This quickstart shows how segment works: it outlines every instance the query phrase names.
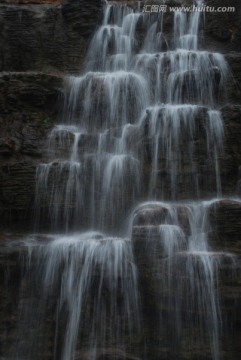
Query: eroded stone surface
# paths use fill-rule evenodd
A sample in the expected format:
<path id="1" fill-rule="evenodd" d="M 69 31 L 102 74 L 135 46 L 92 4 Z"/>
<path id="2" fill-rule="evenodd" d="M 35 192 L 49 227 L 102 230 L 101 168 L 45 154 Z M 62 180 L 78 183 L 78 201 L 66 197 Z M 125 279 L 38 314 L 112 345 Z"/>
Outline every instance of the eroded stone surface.
<path id="1" fill-rule="evenodd" d="M 68 72 L 73 71 L 80 71 L 90 39 L 95 29 L 101 15 L 101 0 L 86 1 L 73 0 L 64 2 L 58 6 L 52 3 L 17 5 L 0 4 L 0 32 L 1 36 L 0 45 L 0 71 L 28 71 L 32 70 L 51 71 L 55 70 Z"/>
<path id="2" fill-rule="evenodd" d="M 62 84 L 63 80 L 62 75 L 47 74 L 34 72 L 26 73 L 1 73 L 0 80 L 0 92 L 1 96 L 0 105 L 0 127 L 1 131 L 0 140 L 0 170 L 1 176 L 0 181 L 1 225 L 6 221 L 9 225 L 13 222 L 24 223 L 29 223 L 28 217 L 31 213 L 34 200 L 36 165 L 44 159 L 46 154 L 46 141 L 48 132 L 58 120 L 58 99 L 61 98 Z M 21 220 L 16 220 L 19 216 Z"/>

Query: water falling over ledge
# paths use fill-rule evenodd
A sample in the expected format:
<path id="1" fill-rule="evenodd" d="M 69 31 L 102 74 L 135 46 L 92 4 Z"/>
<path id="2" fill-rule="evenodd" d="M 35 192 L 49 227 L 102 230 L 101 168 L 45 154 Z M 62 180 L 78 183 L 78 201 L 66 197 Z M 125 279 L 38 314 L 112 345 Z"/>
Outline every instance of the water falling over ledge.
<path id="1" fill-rule="evenodd" d="M 222 360 L 221 338 L 223 329 L 219 287 L 219 275 L 223 264 L 228 263 L 228 271 L 232 272 L 236 259 L 228 252 L 215 250 L 212 244 L 212 230 L 209 211 L 215 202 L 221 201 L 222 189 L 219 161 L 223 151 L 224 131 L 219 102 L 224 100 L 228 69 L 223 55 L 199 49 L 200 14 L 174 14 L 173 39 L 168 42 L 163 31 L 163 16 L 149 16 L 121 4 L 107 4 L 104 11 L 103 22 L 93 37 L 87 57 L 84 72 L 78 76 L 66 76 L 61 122 L 49 133 L 47 158 L 38 166 L 36 174 L 36 232 L 41 230 L 42 224 L 48 219 L 51 237 L 43 242 L 36 240 L 36 235 L 25 245 L 28 250 L 22 283 L 22 301 L 19 306 L 22 317 L 16 333 L 17 345 L 8 360 L 27 360 L 44 358 L 53 360 L 148 359 L 184 359 L 192 348 L 193 359 Z M 202 194 L 209 192 L 211 187 L 215 200 L 202 201 Z M 188 200 L 180 202 L 182 190 Z M 207 348 L 202 358 L 202 346 Z"/>
<path id="2" fill-rule="evenodd" d="M 137 272 L 132 253 L 131 243 L 126 239 L 111 238 L 96 232 L 90 232 L 81 234 L 54 236 L 53 240 L 46 245 L 36 242 L 33 246 L 33 241 L 28 245 L 29 257 L 25 281 L 37 285 L 32 288 L 32 295 L 27 304 L 27 311 L 23 308 L 26 317 L 24 321 L 31 321 L 33 327 L 37 329 L 28 334 L 28 329 L 19 329 L 26 332 L 26 336 L 31 337 L 32 346 L 18 344 L 17 352 L 22 354 L 26 358 L 31 358 L 47 342 L 44 333 L 38 334 L 38 327 L 44 328 L 50 306 L 54 316 L 55 328 L 51 331 L 54 337 L 53 352 L 57 358 L 65 360 L 75 357 L 78 352 L 78 339 L 81 335 L 83 343 L 80 351 L 86 351 L 94 359 L 97 353 L 105 349 L 117 348 L 127 351 L 124 346 L 130 346 L 132 335 L 140 329 L 139 305 L 139 298 L 137 284 Z M 129 338 L 128 342 L 122 343 L 125 336 Z M 39 313 L 34 312 L 37 306 Z M 35 314 L 35 318 L 31 318 L 31 314 Z M 115 323 L 115 329 L 111 328 Z"/>

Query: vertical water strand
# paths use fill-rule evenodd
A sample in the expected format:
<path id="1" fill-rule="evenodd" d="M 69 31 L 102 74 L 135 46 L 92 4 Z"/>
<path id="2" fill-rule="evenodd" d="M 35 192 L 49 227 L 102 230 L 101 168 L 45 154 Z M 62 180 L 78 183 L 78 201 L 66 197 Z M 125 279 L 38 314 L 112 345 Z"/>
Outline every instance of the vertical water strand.
<path id="1" fill-rule="evenodd" d="M 220 308 L 219 281 L 219 272 L 226 261 L 230 262 L 232 268 L 233 257 L 229 253 L 213 251 L 209 243 L 209 237 L 211 230 L 209 222 L 209 214 L 210 208 L 217 200 L 203 202 L 177 203 L 151 202 L 143 203 L 135 209 L 132 219 L 132 228 L 139 235 L 134 235 L 134 247 L 137 258 L 141 255 L 146 259 L 143 275 L 152 273 L 150 290 L 152 295 L 157 301 L 155 316 L 160 316 L 159 324 L 160 338 L 164 338 L 164 344 L 170 346 L 170 353 L 179 356 L 184 351 L 191 351 L 198 356 L 203 356 L 203 346 L 207 347 L 208 354 L 204 355 L 214 360 L 220 360 L 221 356 L 222 316 Z"/>
<path id="2" fill-rule="evenodd" d="M 177 195 L 177 191 L 176 184 L 178 183 L 178 179 L 181 179 L 183 167 L 188 163 L 190 164 L 193 184 L 196 184 L 195 188 L 195 192 L 198 193 L 198 180 L 196 176 L 197 170 L 193 158 L 194 149 L 193 142 L 195 136 L 197 136 L 198 127 L 196 125 L 197 118 L 203 109 L 195 105 L 175 105 L 167 104 L 146 109 L 149 123 L 149 131 L 151 139 L 153 139 L 152 171 L 150 180 L 149 191 L 150 196 L 156 194 L 150 192 L 157 188 L 158 174 L 158 167 L 161 161 L 170 182 L 171 191 L 170 192 L 172 198 L 175 199 Z M 185 155 L 180 154 L 180 149 L 185 143 L 188 144 Z M 161 177 L 159 182 L 164 183 Z"/>
<path id="3" fill-rule="evenodd" d="M 66 360 L 78 355 L 77 340 L 78 336 L 82 336 L 84 342 L 83 347 L 88 352 L 91 359 L 95 359 L 100 356 L 101 352 L 113 347 L 125 351 L 125 334 L 131 339 L 133 333 L 138 330 L 140 325 L 137 284 L 137 275 L 130 244 L 126 239 L 108 238 L 99 233 L 87 233 L 82 235 L 59 237 L 43 248 L 37 249 L 44 287 L 47 300 L 49 289 L 57 289 L 60 280 L 60 301 L 56 310 L 58 319 L 57 323 L 65 325 L 59 331 L 63 333 L 64 344 L 59 343 L 61 336 L 57 341 L 56 346 L 62 346 L 61 359 Z M 66 311 L 67 316 L 62 317 Z"/>
<path id="4" fill-rule="evenodd" d="M 220 360 L 220 348 L 219 344 L 220 338 L 221 318 L 219 301 L 218 288 L 219 269 L 223 254 L 213 253 L 208 244 L 209 221 L 208 217 L 209 207 L 210 203 L 202 203 L 198 205 L 188 207 L 188 215 L 191 233 L 189 237 L 189 241 L 187 263 L 187 271 L 191 295 L 190 303 L 188 298 L 188 306 L 191 306 L 191 311 L 195 312 L 195 305 L 198 309 L 198 323 L 200 327 L 200 331 L 205 337 L 205 333 L 208 333 L 210 338 L 210 344 L 213 360 Z M 201 332 L 202 327 L 203 327 L 203 331 Z"/>
<path id="5" fill-rule="evenodd" d="M 69 228 L 68 223 L 69 225 L 72 218 L 75 226 L 78 221 L 81 215 L 81 211 L 83 207 L 83 188 L 81 183 L 82 167 L 83 166 L 79 161 L 79 157 L 78 152 L 79 148 L 79 142 L 83 133 L 77 131 L 74 135 L 74 139 L 72 147 L 71 155 L 70 164 L 69 174 L 66 186 L 65 204 L 71 204 L 76 203 L 75 211 L 70 210 L 65 207 L 64 220 L 66 224 L 66 232 Z M 72 207 L 73 205 L 69 206 Z"/>
<path id="6" fill-rule="evenodd" d="M 193 50 L 198 51 L 198 34 L 200 27 L 200 20 L 203 15 L 201 11 L 195 11 L 188 17 L 186 13 L 182 12 L 176 12 L 174 15 L 174 35 L 176 47 L 179 48 L 189 50 Z M 197 7 L 201 7 L 203 5 L 203 1 L 196 0 L 193 4 Z"/>
<path id="7" fill-rule="evenodd" d="M 209 156 L 213 158 L 215 168 L 216 176 L 216 180 L 217 196 L 221 198 L 222 192 L 221 180 L 220 169 L 220 157 L 223 153 L 223 147 L 224 131 L 223 124 L 220 111 L 216 110 L 209 110 L 208 113 L 208 117 L 209 121 L 208 123 L 207 140 L 207 144 L 208 152 Z"/>
<path id="8" fill-rule="evenodd" d="M 56 230 L 61 222 L 68 231 L 69 226 L 75 225 L 80 215 L 83 200 L 81 179 L 82 175 L 82 167 L 78 152 L 78 147 L 79 141 L 83 133 L 78 127 L 71 125 L 57 125 L 51 132 L 49 139 L 49 145 L 48 154 L 50 162 L 38 165 L 36 176 L 37 180 L 36 185 L 36 207 L 37 211 L 36 216 L 36 221 L 40 220 L 41 212 L 48 208 L 52 229 Z M 76 202 L 76 208 L 74 212 L 72 211 L 74 202 Z M 63 157 L 59 161 L 58 157 Z"/>
<path id="9" fill-rule="evenodd" d="M 182 309 L 181 303 L 182 289 L 180 285 L 180 280 L 176 282 L 176 275 L 174 269 L 178 269 L 179 266 L 178 255 L 184 251 L 186 247 L 186 237 L 184 232 L 178 224 L 177 215 L 176 211 L 173 209 L 169 209 L 169 216 L 167 216 L 165 223 L 159 226 L 159 241 L 161 242 L 162 252 L 164 258 L 162 266 L 159 268 L 160 286 L 163 292 L 163 297 L 161 294 L 160 300 L 164 309 L 169 309 L 169 314 L 161 317 L 160 322 L 161 331 L 165 332 L 165 327 L 173 329 L 169 335 L 171 343 L 172 343 L 179 347 L 178 343 L 182 333 L 181 317 Z M 181 269 L 179 269 L 179 276 L 181 273 Z M 173 217 L 172 213 L 175 213 L 175 217 Z M 170 295 L 165 295 L 168 291 Z"/>

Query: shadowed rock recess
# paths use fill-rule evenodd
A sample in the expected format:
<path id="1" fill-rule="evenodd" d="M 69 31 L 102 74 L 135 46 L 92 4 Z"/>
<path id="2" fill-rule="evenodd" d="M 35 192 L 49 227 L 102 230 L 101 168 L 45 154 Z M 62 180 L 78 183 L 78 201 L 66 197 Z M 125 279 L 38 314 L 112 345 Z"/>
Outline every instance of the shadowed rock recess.
<path id="1" fill-rule="evenodd" d="M 5 0 L 0 3 L 0 316 L 0 360 L 239 360 L 241 351 L 241 36 L 241 6 L 238 0 L 166 0 L 167 12 L 143 13 L 144 5 L 161 5 L 164 1 L 104 1 L 98 0 L 26 1 Z M 170 6 L 190 6 L 235 7 L 235 12 L 198 12 L 170 11 Z"/>

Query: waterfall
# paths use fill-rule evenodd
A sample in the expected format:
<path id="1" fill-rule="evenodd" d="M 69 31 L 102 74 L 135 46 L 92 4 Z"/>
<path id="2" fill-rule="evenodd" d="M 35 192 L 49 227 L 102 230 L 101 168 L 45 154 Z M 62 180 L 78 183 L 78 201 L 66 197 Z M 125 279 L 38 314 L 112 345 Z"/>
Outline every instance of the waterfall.
<path id="1" fill-rule="evenodd" d="M 63 222 L 67 229 L 76 224 L 83 218 L 87 228 L 120 232 L 127 213 L 137 204 L 143 193 L 155 198 L 167 198 L 178 199 L 182 188 L 186 187 L 191 197 L 197 198 L 211 186 L 200 179 L 203 171 L 196 160 L 202 156 L 207 165 L 207 171 L 218 196 L 222 193 L 219 164 L 218 160 L 222 153 L 223 133 L 221 116 L 218 107 L 218 100 L 225 95 L 224 87 L 227 74 L 227 66 L 222 55 L 198 50 L 198 36 L 201 15 L 198 11 L 188 15 L 179 11 L 174 14 L 174 35 L 172 47 L 169 51 L 161 51 L 160 37 L 164 38 L 162 27 L 163 16 L 153 16 L 131 10 L 127 5 L 106 5 L 103 23 L 93 37 L 87 57 L 84 75 L 66 77 L 63 116 L 63 124 L 52 131 L 49 151 L 51 163 L 38 166 L 37 189 L 38 207 L 45 213 L 50 210 L 50 216 L 53 229 L 58 229 Z M 149 154 L 152 166 L 149 172 L 149 186 L 143 179 L 143 155 L 138 147 L 144 139 L 146 128 L 151 146 Z M 61 147 L 63 141 L 72 141 L 72 153 L 56 153 L 56 149 Z M 87 140 L 80 149 L 81 136 L 94 136 L 97 144 L 90 148 Z M 206 137 L 206 147 L 199 156 L 200 145 L 199 140 L 200 136 Z M 138 38 L 137 28 L 141 28 L 145 35 L 143 39 Z M 61 179 L 61 183 L 58 187 L 56 178 Z"/>
<path id="2" fill-rule="evenodd" d="M 137 271 L 134 262 L 130 241 L 125 239 L 106 237 L 102 233 L 90 232 L 81 234 L 56 236 L 46 245 L 39 245 L 32 239 L 28 239 L 27 244 L 29 252 L 29 258 L 26 276 L 26 281 L 37 285 L 35 289 L 32 288 L 32 297 L 28 304 L 28 315 L 30 310 L 36 315 L 31 320 L 33 328 L 32 334 L 29 334 L 32 344 L 31 348 L 25 344 L 18 344 L 18 351 L 25 358 L 30 358 L 35 355 L 46 340 L 43 333 L 41 338 L 34 327 L 43 328 L 48 307 L 52 307 L 55 326 L 53 337 L 55 358 L 66 360 L 81 357 L 77 350 L 78 336 L 82 337 L 84 350 L 90 359 L 96 359 L 104 350 L 114 348 L 121 349 L 125 354 L 126 348 L 131 341 L 133 333 L 140 329 L 140 321 L 138 307 Z M 124 336 L 127 336 L 129 340 L 123 343 Z M 34 312 L 36 306 L 39 310 L 40 314 Z M 112 349 L 114 358 L 116 353 Z"/>
<path id="3" fill-rule="evenodd" d="M 175 346 L 174 353 L 178 354 L 187 336 L 194 347 L 207 346 L 210 350 L 212 360 L 221 360 L 220 347 L 220 341 L 222 330 L 222 319 L 219 301 L 219 269 L 222 264 L 229 263 L 232 269 L 235 263 L 235 258 L 231 253 L 213 251 L 208 242 L 209 233 L 211 229 L 209 222 L 209 209 L 218 200 L 214 200 L 191 203 L 177 203 L 151 202 L 143 203 L 134 210 L 132 217 L 132 228 L 138 230 L 140 218 L 145 218 L 146 238 L 146 244 L 143 255 L 147 258 L 148 269 L 150 267 L 152 274 L 153 282 L 157 281 L 158 291 L 157 301 L 159 305 L 160 335 L 169 338 L 165 341 L 170 342 L 170 346 Z M 140 251 L 137 239 L 136 241 L 137 253 Z"/>
<path id="4" fill-rule="evenodd" d="M 223 152 L 224 130 L 219 104 L 226 99 L 225 89 L 228 67 L 222 54 L 200 50 L 200 30 L 203 25 L 201 12 L 185 13 L 179 12 L 173 13 L 173 38 L 166 38 L 163 25 L 165 14 L 144 14 L 139 5 L 137 11 L 124 4 L 106 3 L 104 10 L 103 20 L 91 41 L 83 72 L 78 76 L 66 76 L 62 105 L 61 124 L 55 126 L 49 134 L 46 160 L 36 168 L 35 231 L 40 231 L 46 223 L 52 234 L 48 241 L 40 241 L 36 234 L 27 243 L 28 253 L 24 278 L 31 292 L 23 310 L 24 331 L 20 325 L 17 337 L 21 339 L 21 332 L 30 337 L 26 327 L 34 328 L 29 344 L 19 341 L 13 359 L 41 358 L 41 349 L 49 350 L 51 360 L 92 359 L 147 359 L 146 354 L 131 349 L 136 346 L 145 349 L 142 326 L 143 320 L 141 296 L 135 242 L 130 239 L 138 227 L 147 229 L 144 254 L 151 265 L 150 280 L 157 284 L 157 299 L 159 310 L 156 318 L 160 340 L 168 334 L 168 342 L 178 358 L 182 358 L 179 351 L 190 338 L 196 348 L 206 343 L 210 351 L 209 360 L 221 360 L 220 341 L 222 326 L 218 284 L 220 266 L 224 260 L 234 262 L 231 254 L 214 251 L 209 243 L 209 207 L 214 201 L 202 201 L 203 195 L 221 199 L 222 193 L 219 159 Z M 141 216 L 145 225 L 137 224 Z M 50 335 L 51 339 L 45 337 L 45 330 Z"/>

